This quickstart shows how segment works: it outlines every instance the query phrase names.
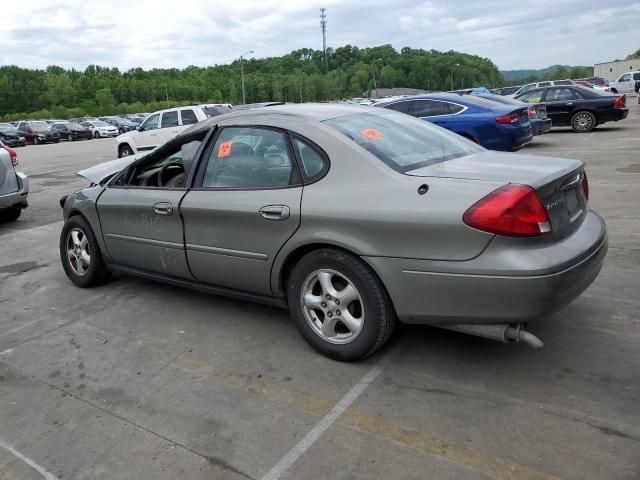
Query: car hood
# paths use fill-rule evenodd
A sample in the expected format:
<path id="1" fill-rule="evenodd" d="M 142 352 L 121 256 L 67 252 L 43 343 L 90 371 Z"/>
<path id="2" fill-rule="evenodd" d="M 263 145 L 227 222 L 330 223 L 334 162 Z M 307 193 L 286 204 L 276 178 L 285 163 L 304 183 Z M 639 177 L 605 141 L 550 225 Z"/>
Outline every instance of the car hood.
<path id="1" fill-rule="evenodd" d="M 99 164 L 89 168 L 77 172 L 77 175 L 84 177 L 92 183 L 98 184 L 112 175 L 119 172 L 134 162 L 148 153 L 149 152 L 145 152 L 125 157 Z"/>
<path id="2" fill-rule="evenodd" d="M 560 177 L 582 168 L 584 164 L 579 160 L 507 153 L 486 150 L 485 151 L 435 164 L 406 172 L 407 176 L 453 178 L 509 183 L 518 183 L 528 185 L 534 188 L 539 188 Z"/>

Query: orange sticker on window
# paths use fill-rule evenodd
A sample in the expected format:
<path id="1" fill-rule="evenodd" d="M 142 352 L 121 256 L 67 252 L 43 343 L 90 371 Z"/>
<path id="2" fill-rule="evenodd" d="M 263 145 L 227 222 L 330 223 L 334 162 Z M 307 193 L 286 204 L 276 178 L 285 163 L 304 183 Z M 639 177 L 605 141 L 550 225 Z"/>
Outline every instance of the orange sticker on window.
<path id="1" fill-rule="evenodd" d="M 373 129 L 365 129 L 360 132 L 364 137 L 365 137 L 372 140 L 375 140 L 383 137 L 384 135 L 383 133 L 377 130 Z"/>
<path id="2" fill-rule="evenodd" d="M 224 142 L 219 145 L 218 155 L 218 158 L 228 157 L 231 153 L 232 146 L 233 142 L 231 141 L 227 141 L 229 142 Z"/>

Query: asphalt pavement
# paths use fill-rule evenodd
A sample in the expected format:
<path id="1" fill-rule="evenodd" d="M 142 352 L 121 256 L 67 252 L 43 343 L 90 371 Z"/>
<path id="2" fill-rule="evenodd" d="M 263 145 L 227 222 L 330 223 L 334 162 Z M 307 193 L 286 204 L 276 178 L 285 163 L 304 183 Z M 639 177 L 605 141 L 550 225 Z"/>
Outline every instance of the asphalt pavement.
<path id="1" fill-rule="evenodd" d="M 630 118 L 581 135 L 564 128 L 538 138 L 521 153 L 576 158 L 586 161 L 591 189 L 590 205 L 604 216 L 609 229 L 610 249 L 602 272 L 590 289 L 563 311 L 529 327 L 546 345 L 537 352 L 522 344 L 503 344 L 423 326 L 401 327 L 383 350 L 365 361 L 348 365 L 321 357 L 301 339 L 285 311 L 121 276 L 98 288 L 82 290 L 73 286 L 63 274 L 58 255 L 58 237 L 62 222 L 58 198 L 87 184 L 75 171 L 113 158 L 113 138 L 18 148 L 20 167 L 31 176 L 30 207 L 17 222 L 0 226 L 0 479 L 309 479 L 636 479 L 640 478 L 640 156 L 640 109 L 632 98 Z"/>

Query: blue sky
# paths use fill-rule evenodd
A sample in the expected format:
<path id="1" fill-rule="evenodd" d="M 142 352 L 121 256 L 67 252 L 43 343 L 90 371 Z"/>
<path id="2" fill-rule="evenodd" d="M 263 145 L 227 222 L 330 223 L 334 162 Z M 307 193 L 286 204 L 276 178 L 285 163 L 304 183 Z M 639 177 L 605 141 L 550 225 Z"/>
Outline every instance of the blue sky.
<path id="1" fill-rule="evenodd" d="M 539 68 L 555 64 L 586 65 L 621 58 L 640 48 L 640 2 L 617 0 L 539 0 L 535 1 L 487 0 L 480 2 L 457 0 L 406 1 L 370 0 L 366 2 L 349 0 L 236 0 L 232 1 L 204 0 L 99 0 L 28 1 L 3 3 L 0 25 L 0 65 L 15 64 L 26 67 L 41 68 L 51 64 L 80 68 L 90 64 L 128 68 L 179 67 L 228 63 L 250 49 L 255 57 L 277 56 L 301 47 L 322 48 L 319 22 L 319 7 L 327 7 L 328 45 L 332 47 L 350 44 L 362 47 L 390 44 L 399 49 L 405 46 L 441 50 L 456 50 L 490 58 L 502 69 Z"/>

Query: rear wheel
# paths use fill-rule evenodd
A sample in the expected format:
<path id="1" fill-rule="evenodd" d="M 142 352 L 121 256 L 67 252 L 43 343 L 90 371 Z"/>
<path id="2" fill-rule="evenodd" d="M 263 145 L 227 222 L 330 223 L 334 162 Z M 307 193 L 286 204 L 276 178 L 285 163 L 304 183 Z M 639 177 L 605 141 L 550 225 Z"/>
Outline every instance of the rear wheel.
<path id="1" fill-rule="evenodd" d="M 119 158 L 125 157 L 131 155 L 133 155 L 133 152 L 131 148 L 128 144 L 122 144 L 119 148 L 118 153 L 119 151 Z"/>
<path id="2" fill-rule="evenodd" d="M 576 132 L 581 133 L 585 133 L 589 132 L 595 128 L 597 121 L 595 116 L 593 113 L 586 111 L 578 111 L 572 118 L 571 123 L 572 129 Z"/>
<path id="3" fill-rule="evenodd" d="M 7 209 L 0 210 L 0 221 L 4 221 L 8 222 L 17 220 L 21 216 L 22 208 L 15 206 Z"/>
<path id="4" fill-rule="evenodd" d="M 331 358 L 344 361 L 352 361 L 364 358 L 373 353 L 385 344 L 392 332 L 396 321 L 394 310 L 385 288 L 375 274 L 360 259 L 343 251 L 332 249 L 320 249 L 307 254 L 294 267 L 287 281 L 287 297 L 292 318 L 300 333 L 311 346 L 321 353 Z"/>
<path id="5" fill-rule="evenodd" d="M 65 223 L 61 233 L 59 247 L 61 260 L 65 273 L 75 285 L 85 288 L 101 284 L 109 278 L 110 274 L 103 259 L 94 234 L 88 223 L 83 217 L 76 215 L 68 219 Z"/>
<path id="6" fill-rule="evenodd" d="M 94 138 L 100 138 L 100 135 L 98 131 L 95 131 L 94 134 Z"/>

